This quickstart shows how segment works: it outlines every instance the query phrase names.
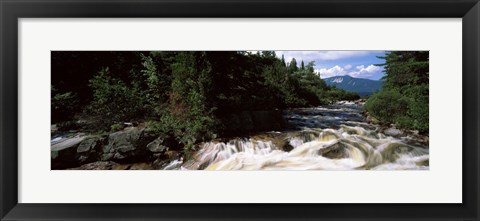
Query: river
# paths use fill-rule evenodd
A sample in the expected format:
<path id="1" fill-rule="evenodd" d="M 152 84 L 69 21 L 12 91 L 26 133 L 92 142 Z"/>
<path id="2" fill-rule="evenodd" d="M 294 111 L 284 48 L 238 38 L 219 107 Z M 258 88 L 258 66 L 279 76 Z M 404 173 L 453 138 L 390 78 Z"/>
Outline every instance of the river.
<path id="1" fill-rule="evenodd" d="M 411 133 L 405 133 L 395 129 L 389 129 L 367 122 L 365 117 L 362 113 L 362 104 L 357 102 L 340 102 L 335 104 L 312 108 L 293 109 L 283 112 L 287 128 L 283 131 L 271 131 L 250 136 L 216 140 L 200 144 L 199 148 L 186 163 L 176 159 L 163 169 L 206 170 L 429 170 L 429 151 L 428 142 Z"/>

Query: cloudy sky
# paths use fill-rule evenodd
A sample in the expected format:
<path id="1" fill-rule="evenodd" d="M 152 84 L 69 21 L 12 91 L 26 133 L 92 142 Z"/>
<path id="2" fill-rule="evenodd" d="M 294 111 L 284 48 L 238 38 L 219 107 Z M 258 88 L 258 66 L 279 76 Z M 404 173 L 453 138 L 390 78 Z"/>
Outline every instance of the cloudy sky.
<path id="1" fill-rule="evenodd" d="M 297 59 L 297 64 L 300 65 L 302 59 L 306 65 L 311 61 L 315 61 L 315 71 L 320 73 L 321 78 L 325 78 L 342 75 L 349 75 L 353 77 L 377 80 L 383 76 L 383 68 L 373 65 L 384 63 L 384 60 L 376 57 L 385 55 L 385 51 L 276 51 L 276 55 L 281 58 L 283 54 L 287 63 L 293 58 Z"/>

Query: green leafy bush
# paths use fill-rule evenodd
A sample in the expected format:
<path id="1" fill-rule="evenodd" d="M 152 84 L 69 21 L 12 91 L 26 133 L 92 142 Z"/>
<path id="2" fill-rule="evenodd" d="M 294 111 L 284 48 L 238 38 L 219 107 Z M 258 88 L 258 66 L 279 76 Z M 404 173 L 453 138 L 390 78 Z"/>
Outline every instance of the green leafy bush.
<path id="1" fill-rule="evenodd" d="M 112 124 L 110 127 L 111 129 L 110 131 L 114 132 L 119 131 L 123 129 L 123 125 L 118 123 L 114 123 L 116 124 Z"/>
<path id="2" fill-rule="evenodd" d="M 408 108 L 408 102 L 399 92 L 392 90 L 388 91 L 383 91 L 375 94 L 370 97 L 367 101 L 364 107 L 368 112 L 378 119 L 385 122 L 390 123 L 394 123 L 398 120 L 407 112 Z"/>
<path id="3" fill-rule="evenodd" d="M 95 126 L 99 127 L 99 129 L 106 129 L 113 124 L 119 122 L 129 121 L 137 117 L 142 117 L 144 111 L 142 103 L 138 95 L 138 89 L 129 87 L 123 82 L 110 76 L 109 68 L 103 69 L 95 76 L 90 81 L 90 86 L 93 90 L 93 99 L 87 108 L 87 112 L 95 116 Z"/>
<path id="4" fill-rule="evenodd" d="M 79 108 L 79 103 L 78 98 L 76 94 L 72 92 L 63 92 L 65 93 L 58 92 L 52 85 L 51 90 L 52 95 L 51 100 L 51 104 L 52 122 L 56 122 L 68 120 L 72 119 L 75 113 L 77 113 Z"/>
<path id="5" fill-rule="evenodd" d="M 422 133 L 428 133 L 429 127 L 429 53 L 425 51 L 398 51 L 396 52 L 390 52 L 383 58 L 387 61 L 379 66 L 384 66 L 386 75 L 384 78 L 385 84 L 383 91 L 376 93 L 370 97 L 365 105 L 365 109 L 374 116 L 380 120 L 389 123 L 394 123 L 402 128 L 418 130 Z"/>

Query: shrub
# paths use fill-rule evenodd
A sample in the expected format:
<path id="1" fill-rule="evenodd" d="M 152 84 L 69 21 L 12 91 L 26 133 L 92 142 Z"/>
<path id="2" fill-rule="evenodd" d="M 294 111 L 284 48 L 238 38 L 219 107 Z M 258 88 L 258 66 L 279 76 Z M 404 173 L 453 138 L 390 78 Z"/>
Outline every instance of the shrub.
<path id="1" fill-rule="evenodd" d="M 71 92 L 59 93 L 52 85 L 51 90 L 52 97 L 51 98 L 51 107 L 52 123 L 72 119 L 75 113 L 79 112 L 79 101 L 77 96 L 75 93 Z"/>
<path id="2" fill-rule="evenodd" d="M 94 129 L 106 129 L 114 123 L 119 122 L 128 121 L 137 117 L 142 117 L 143 113 L 143 106 L 137 89 L 128 87 L 125 83 L 117 79 L 113 78 L 109 75 L 109 68 L 103 69 L 95 76 L 90 80 L 90 86 L 93 90 L 93 99 L 87 107 L 87 113 L 94 115 L 92 119 L 97 119 L 94 125 L 99 128 Z"/>
<path id="3" fill-rule="evenodd" d="M 408 108 L 408 104 L 406 98 L 398 92 L 393 90 L 389 90 L 387 91 L 383 91 L 375 94 L 370 97 L 364 106 L 367 111 L 371 114 L 378 119 L 387 123 L 394 123 L 398 121 L 400 117 L 407 113 Z"/>
<path id="4" fill-rule="evenodd" d="M 112 132 L 114 132 L 119 131 L 123 129 L 123 125 L 118 123 L 114 123 L 116 124 L 112 124 L 110 127 Z"/>

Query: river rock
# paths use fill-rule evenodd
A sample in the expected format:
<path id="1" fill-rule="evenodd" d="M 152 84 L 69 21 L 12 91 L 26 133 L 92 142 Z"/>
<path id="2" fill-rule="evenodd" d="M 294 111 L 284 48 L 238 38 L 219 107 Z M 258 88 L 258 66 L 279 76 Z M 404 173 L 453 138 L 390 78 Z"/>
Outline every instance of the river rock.
<path id="1" fill-rule="evenodd" d="M 156 138 L 144 132 L 144 128 L 140 128 L 132 127 L 124 130 L 113 133 L 108 136 L 108 144 L 105 146 L 103 148 L 102 160 L 111 160 L 117 162 L 136 162 L 140 160 L 145 160 L 149 156 L 146 146 Z"/>
<path id="2" fill-rule="evenodd" d="M 64 138 L 57 140 L 59 141 L 52 142 L 51 148 L 52 156 L 51 154 L 52 159 L 56 159 L 62 153 L 66 151 L 71 151 L 70 149 L 76 148 L 86 137 L 87 136 L 76 135 L 76 136 L 68 138 Z"/>
<path id="3" fill-rule="evenodd" d="M 147 145 L 147 149 L 151 152 L 156 153 L 162 153 L 166 151 L 168 147 L 164 145 L 164 141 L 165 142 L 163 137 L 159 137 Z"/>
<path id="4" fill-rule="evenodd" d="M 404 133 L 400 130 L 395 128 L 389 128 L 384 130 L 384 134 L 388 135 L 389 136 L 398 137 L 402 135 Z"/>
<path id="5" fill-rule="evenodd" d="M 366 119 L 367 122 L 375 124 L 379 124 L 380 122 L 379 120 L 375 118 L 370 115 L 368 115 Z"/>
<path id="6" fill-rule="evenodd" d="M 95 151 L 100 147 L 101 147 L 104 141 L 105 141 L 105 137 L 97 136 L 90 136 L 82 141 L 77 148 L 77 153 L 82 153 Z"/>
<path id="7" fill-rule="evenodd" d="M 68 138 L 63 138 L 55 142 L 51 143 L 51 165 L 52 169 L 60 169 L 64 168 L 77 166 L 78 164 L 77 148 L 82 141 L 87 137 L 83 135 L 77 134 L 76 136 Z"/>
<path id="8" fill-rule="evenodd" d="M 75 167 L 84 164 L 93 162 L 99 160 L 101 149 L 104 143 L 106 137 L 98 136 L 90 136 L 78 135 L 71 138 L 65 138 L 52 144 L 51 151 L 52 165 L 52 169 L 61 169 L 71 167 Z"/>

